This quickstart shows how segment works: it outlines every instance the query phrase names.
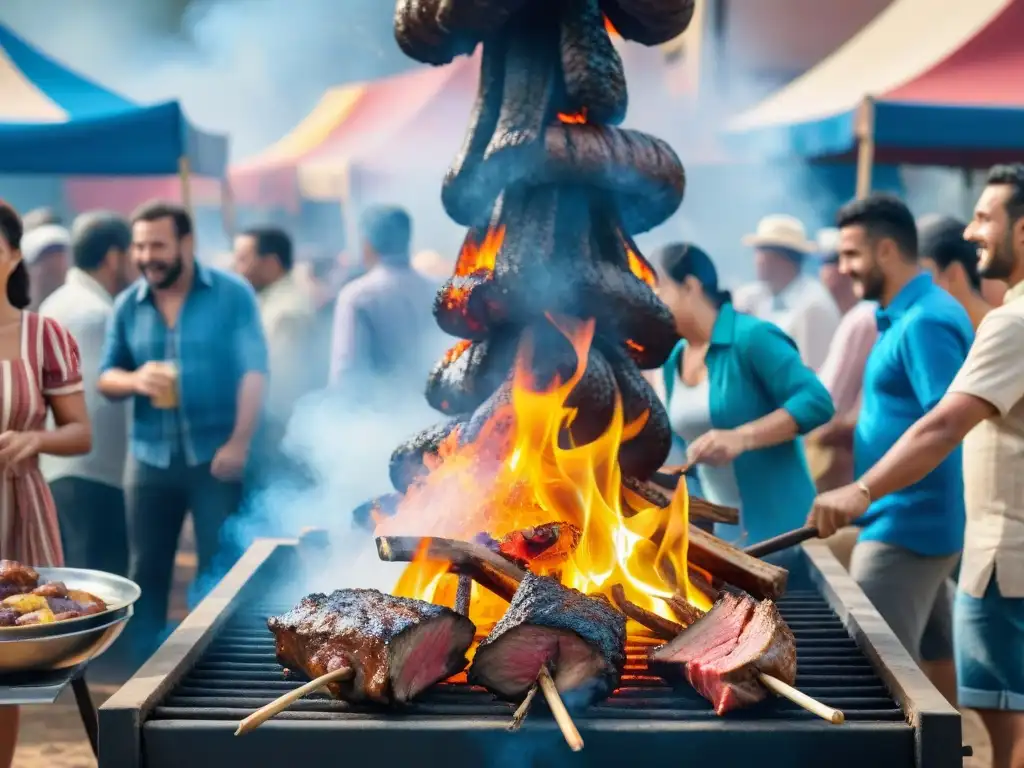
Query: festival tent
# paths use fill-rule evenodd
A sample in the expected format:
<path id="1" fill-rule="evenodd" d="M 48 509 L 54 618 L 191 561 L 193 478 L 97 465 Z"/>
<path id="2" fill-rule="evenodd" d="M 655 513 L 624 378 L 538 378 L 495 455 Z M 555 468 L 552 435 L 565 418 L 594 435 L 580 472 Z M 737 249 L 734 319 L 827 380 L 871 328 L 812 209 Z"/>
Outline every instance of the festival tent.
<path id="1" fill-rule="evenodd" d="M 761 158 L 858 159 L 858 195 L 871 188 L 870 169 L 875 162 L 977 167 L 1024 155 L 1024 45 L 1024 0 L 897 0 L 830 57 L 773 95 L 729 123 L 726 136 L 731 145 L 756 152 Z"/>
<path id="2" fill-rule="evenodd" d="M 0 172 L 11 174 L 88 175 L 130 176 L 192 173 L 213 176 L 223 176 L 227 159 L 226 138 L 204 133 L 190 125 L 177 101 L 141 107 L 63 66 L 0 24 Z"/>

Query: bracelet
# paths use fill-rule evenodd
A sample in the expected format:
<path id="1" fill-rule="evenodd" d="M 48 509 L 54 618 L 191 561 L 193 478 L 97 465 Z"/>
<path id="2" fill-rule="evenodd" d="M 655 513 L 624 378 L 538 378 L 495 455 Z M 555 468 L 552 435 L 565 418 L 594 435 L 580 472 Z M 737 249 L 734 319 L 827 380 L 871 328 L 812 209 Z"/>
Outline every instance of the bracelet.
<path id="1" fill-rule="evenodd" d="M 870 490 L 866 483 L 861 480 L 857 480 L 855 484 L 858 489 L 864 494 L 869 504 L 872 502 L 872 495 Z"/>

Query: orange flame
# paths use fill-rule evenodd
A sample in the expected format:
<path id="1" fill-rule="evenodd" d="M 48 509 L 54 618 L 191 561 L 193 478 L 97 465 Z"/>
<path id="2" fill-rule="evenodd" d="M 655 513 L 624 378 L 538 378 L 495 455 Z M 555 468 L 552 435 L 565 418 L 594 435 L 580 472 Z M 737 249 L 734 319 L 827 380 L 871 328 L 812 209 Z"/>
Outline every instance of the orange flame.
<path id="1" fill-rule="evenodd" d="M 569 124 L 587 124 L 587 111 L 585 107 L 580 109 L 580 111 L 575 113 L 558 113 L 557 117 L 562 123 Z"/>
<path id="2" fill-rule="evenodd" d="M 615 28 L 612 23 L 607 16 L 604 16 L 604 26 L 607 33 L 612 37 L 622 37 Z"/>
<path id="3" fill-rule="evenodd" d="M 632 274 L 652 288 L 655 288 L 657 284 L 657 278 L 651 266 L 643 259 L 627 244 L 626 252 L 629 268 Z"/>
<path id="4" fill-rule="evenodd" d="M 512 380 L 510 402 L 494 412 L 471 443 L 459 445 L 457 437 L 445 442 L 429 473 L 410 488 L 393 516 L 379 521 L 377 535 L 433 535 L 466 540 L 484 532 L 498 539 L 509 532 L 556 521 L 571 523 L 583 533 L 569 558 L 554 566 L 562 583 L 585 592 L 609 595 L 614 584 L 622 584 L 630 601 L 668 618 L 673 618 L 663 598 L 679 592 L 700 607 L 709 607 L 704 595 L 689 586 L 687 573 L 688 497 L 682 484 L 667 509 L 658 508 L 626 490 L 627 506 L 617 457 L 620 445 L 634 435 L 648 415 L 631 424 L 625 423 L 620 401 L 607 430 L 590 444 L 565 446 L 559 439 L 577 412 L 564 404 L 585 371 L 594 331 L 594 321 L 556 321 L 577 352 L 578 368 L 572 377 L 540 391 L 532 384 L 530 339 L 522 343 Z M 446 574 L 446 564 L 419 560 L 404 570 L 394 594 L 452 604 L 455 577 Z M 475 589 L 469 615 L 484 631 L 503 614 L 507 604 L 485 590 Z"/>
<path id="5" fill-rule="evenodd" d="M 481 243 L 477 243 L 467 237 L 456 263 L 454 275 L 460 277 L 465 277 L 480 271 L 493 272 L 498 253 L 504 240 L 505 229 L 503 225 L 487 231 Z"/>

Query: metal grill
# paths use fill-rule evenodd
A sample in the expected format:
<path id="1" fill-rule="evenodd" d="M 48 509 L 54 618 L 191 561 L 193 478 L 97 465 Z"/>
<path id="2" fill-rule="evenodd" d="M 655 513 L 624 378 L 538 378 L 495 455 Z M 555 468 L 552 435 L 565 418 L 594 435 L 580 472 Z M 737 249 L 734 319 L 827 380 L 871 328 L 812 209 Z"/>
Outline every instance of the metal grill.
<path id="1" fill-rule="evenodd" d="M 272 635 L 266 627 L 266 617 L 289 610 L 291 602 L 250 610 L 230 621 L 196 665 L 153 714 L 153 719 L 237 721 L 298 685 L 302 682 L 282 680 L 282 668 L 275 659 Z M 912 729 L 868 661 L 824 599 L 817 592 L 792 592 L 779 602 L 781 612 L 796 636 L 799 677 L 796 686 L 811 696 L 843 711 L 850 722 L 895 722 L 905 738 L 912 741 Z M 578 721 L 582 728 L 592 719 L 663 720 L 718 720 L 707 702 L 691 690 L 675 690 L 647 672 L 644 660 L 648 648 L 658 643 L 637 638 L 627 650 L 627 666 L 622 686 L 607 700 L 590 708 Z M 448 683 L 437 686 L 407 707 L 404 716 L 494 718 L 497 723 L 506 723 L 515 707 L 496 700 L 485 690 L 467 685 L 462 675 Z M 335 720 L 381 713 L 379 709 L 365 706 L 354 706 L 320 695 L 304 699 L 277 717 L 295 720 Z M 766 703 L 730 716 L 730 720 L 796 720 L 813 722 L 813 716 L 784 699 L 772 698 Z"/>
<path id="2" fill-rule="evenodd" d="M 636 637 L 630 644 L 625 677 L 615 695 L 574 717 L 587 746 L 579 754 L 570 753 L 540 697 L 519 733 L 505 731 L 514 707 L 465 682 L 464 675 L 435 687 L 398 712 L 348 704 L 320 695 L 309 696 L 244 738 L 232 736 L 239 720 L 300 683 L 283 679 L 265 619 L 290 608 L 298 595 L 273 595 L 266 588 L 282 570 L 293 573 L 298 564 L 295 547 L 254 547 L 204 604 L 179 629 L 164 648 L 101 711 L 101 768 L 168 768 L 244 764 L 249 768 L 321 760 L 368 761 L 383 766 L 422 765 L 513 768 L 554 765 L 619 766 L 629 759 L 675 760 L 707 756 L 717 768 L 747 767 L 752 760 L 768 766 L 895 767 L 951 768 L 962 764 L 959 716 L 934 691 L 826 548 L 816 544 L 805 549 L 804 568 L 791 572 L 791 590 L 778 602 L 782 614 L 797 638 L 798 689 L 845 712 L 847 722 L 839 727 L 820 720 L 787 701 L 773 697 L 758 706 L 719 718 L 693 690 L 673 688 L 647 673 L 643 658 L 654 641 Z"/>

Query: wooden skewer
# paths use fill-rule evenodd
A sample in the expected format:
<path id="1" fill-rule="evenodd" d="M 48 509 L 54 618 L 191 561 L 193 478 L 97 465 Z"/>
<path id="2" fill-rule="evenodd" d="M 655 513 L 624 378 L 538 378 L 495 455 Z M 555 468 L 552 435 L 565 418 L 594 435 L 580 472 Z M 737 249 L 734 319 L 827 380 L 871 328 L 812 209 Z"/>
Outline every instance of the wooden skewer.
<path id="1" fill-rule="evenodd" d="M 844 712 L 829 707 L 810 697 L 779 679 L 762 673 L 759 677 L 761 683 L 776 695 L 786 698 L 807 711 L 833 724 L 842 724 L 845 719 Z"/>
<path id="2" fill-rule="evenodd" d="M 323 675 L 296 689 L 287 693 L 265 706 L 254 712 L 241 721 L 235 733 L 236 736 L 242 735 L 251 731 L 286 709 L 294 702 L 306 695 L 314 692 L 330 683 L 350 678 L 354 673 L 350 667 L 339 667 L 338 669 Z"/>
<path id="3" fill-rule="evenodd" d="M 537 681 L 552 713 L 569 747 L 575 752 L 581 751 L 584 745 L 582 738 L 577 729 L 556 688 L 555 684 L 546 665 L 540 671 Z"/>
<path id="4" fill-rule="evenodd" d="M 507 730 L 511 732 L 517 731 L 520 727 L 525 719 L 538 689 L 539 682 L 535 682 L 529 690 L 525 698 L 515 712 Z"/>

